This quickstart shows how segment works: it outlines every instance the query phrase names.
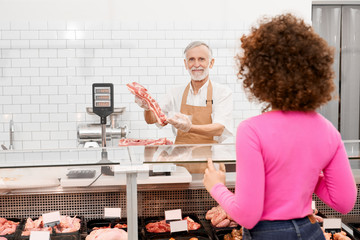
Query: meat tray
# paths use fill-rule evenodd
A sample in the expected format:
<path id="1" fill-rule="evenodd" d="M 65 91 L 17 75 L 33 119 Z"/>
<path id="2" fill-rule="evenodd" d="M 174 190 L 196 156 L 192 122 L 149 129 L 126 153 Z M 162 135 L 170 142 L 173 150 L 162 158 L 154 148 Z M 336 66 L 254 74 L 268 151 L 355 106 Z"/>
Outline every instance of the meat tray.
<path id="1" fill-rule="evenodd" d="M 226 234 L 231 233 L 233 229 L 241 229 L 241 226 L 239 225 L 232 227 L 216 227 L 213 225 L 212 225 L 210 220 L 205 220 L 207 224 L 211 230 L 212 235 L 215 240 L 222 240 Z"/>
<path id="2" fill-rule="evenodd" d="M 211 226 L 212 231 L 213 235 L 213 238 L 216 240 L 223 240 L 225 235 L 231 233 L 233 229 L 239 229 L 237 230 L 241 229 L 241 226 L 239 225 L 236 227 L 230 227 L 218 228 Z"/>
<path id="3" fill-rule="evenodd" d="M 148 239 L 161 240 L 167 240 L 171 239 L 176 240 L 208 240 L 210 239 L 208 235 L 204 234 L 192 234 L 190 233 L 185 236 L 179 236 L 165 237 L 157 236 L 159 237 L 154 236 L 154 237 Z"/>
<path id="4" fill-rule="evenodd" d="M 360 239 L 360 235 L 359 237 L 356 237 L 356 233 L 354 228 L 349 224 L 345 224 L 348 226 L 353 229 L 353 235 L 350 234 L 347 230 L 342 228 L 341 230 L 345 232 L 347 237 L 348 237 L 352 240 L 355 240 Z M 327 218 L 327 216 L 326 216 L 320 212 L 319 212 L 315 215 L 317 215 L 323 218 Z M 318 224 L 322 227 L 323 227 L 323 223 L 321 222 Z M 360 227 L 360 224 L 358 224 L 358 227 Z"/>
<path id="5" fill-rule="evenodd" d="M 353 230 L 353 235 L 355 239 L 360 239 L 360 223 L 350 223 L 346 224 Z"/>
<path id="6" fill-rule="evenodd" d="M 80 232 L 78 231 L 79 232 L 65 233 L 52 233 L 50 236 L 50 240 L 81 240 Z M 21 236 L 20 240 L 28 240 L 29 238 L 29 236 Z"/>
<path id="7" fill-rule="evenodd" d="M 78 231 L 66 233 L 56 233 L 53 227 L 52 232 L 50 235 L 50 240 L 81 240 L 81 236 L 80 234 L 82 231 L 84 227 L 84 221 L 83 217 L 77 216 L 75 217 L 79 219 L 80 219 L 80 228 Z M 19 240 L 17 239 L 25 240 L 29 240 L 30 236 L 21 236 L 21 232 L 19 235 L 22 237 L 17 237 L 13 239 L 15 240 Z M 21 228 L 23 230 L 25 226 L 26 222 L 26 220 L 25 220 L 22 225 Z M 35 220 L 37 219 L 32 219 Z"/>
<path id="8" fill-rule="evenodd" d="M 141 233 L 142 239 L 146 240 L 151 239 L 161 240 L 164 239 L 168 240 L 171 238 L 173 238 L 177 240 L 187 240 L 195 237 L 199 239 L 210 239 L 209 236 L 202 223 L 196 214 L 184 214 L 183 213 L 182 218 L 189 216 L 195 222 L 200 224 L 200 228 L 196 230 L 190 230 L 187 232 L 176 232 L 172 233 L 168 232 L 162 233 L 151 233 L 147 231 L 145 226 L 149 223 L 151 223 L 161 221 L 165 219 L 165 217 L 164 216 L 158 217 L 153 217 L 145 218 L 143 221 L 143 225 L 141 229 Z"/>
<path id="9" fill-rule="evenodd" d="M 87 233 L 89 234 L 93 229 L 95 227 L 101 228 L 102 227 L 109 227 L 109 225 L 112 229 L 116 224 L 125 224 L 127 223 L 127 219 L 125 218 L 119 219 L 121 218 L 117 218 L 113 219 L 94 219 L 87 221 L 86 225 Z M 127 228 L 120 228 L 122 229 L 126 231 L 127 231 Z"/>
<path id="10" fill-rule="evenodd" d="M 24 219 L 14 218 L 6 218 L 7 220 L 12 221 L 18 223 L 19 223 L 14 233 L 5 235 L 0 235 L 0 237 L 1 237 L 5 238 L 9 240 L 13 240 L 17 239 L 16 236 L 20 236 L 21 234 L 22 229 L 21 228 L 25 221 Z"/>

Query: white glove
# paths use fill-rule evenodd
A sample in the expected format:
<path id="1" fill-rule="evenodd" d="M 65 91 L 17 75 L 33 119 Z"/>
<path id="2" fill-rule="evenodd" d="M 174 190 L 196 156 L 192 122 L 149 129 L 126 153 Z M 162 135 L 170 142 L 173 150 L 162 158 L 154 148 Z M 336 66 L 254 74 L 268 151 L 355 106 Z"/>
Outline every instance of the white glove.
<path id="1" fill-rule="evenodd" d="M 180 130 L 184 132 L 188 132 L 191 128 L 192 127 L 192 123 L 190 119 L 187 115 L 179 113 L 176 113 L 174 117 L 168 119 L 168 122 L 174 126 L 175 128 Z"/>
<path id="2" fill-rule="evenodd" d="M 143 107 L 143 109 L 148 111 L 149 109 L 149 107 L 146 101 L 135 95 L 135 103 L 137 103 L 142 109 Z"/>

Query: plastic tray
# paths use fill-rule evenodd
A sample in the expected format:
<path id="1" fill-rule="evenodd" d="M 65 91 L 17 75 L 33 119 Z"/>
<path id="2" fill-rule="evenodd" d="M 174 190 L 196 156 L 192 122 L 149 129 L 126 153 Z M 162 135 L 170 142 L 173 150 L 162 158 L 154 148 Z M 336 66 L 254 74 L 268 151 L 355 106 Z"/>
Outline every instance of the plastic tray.
<path id="1" fill-rule="evenodd" d="M 350 238 L 352 240 L 357 240 L 357 238 L 352 235 L 344 229 L 340 229 L 343 231 L 347 234 L 346 236 Z M 326 218 L 328 217 L 326 216 L 320 212 L 317 212 L 319 213 L 315 214 L 325 219 Z M 322 227 L 323 225 L 322 221 L 321 223 L 318 224 Z M 345 224 L 347 225 L 351 228 L 352 228 L 349 224 Z M 354 230 L 354 234 L 355 236 L 355 232 Z"/>
<path id="2" fill-rule="evenodd" d="M 80 228 L 78 231 L 66 233 L 56 233 L 54 229 L 50 235 L 50 240 L 81 240 L 81 236 L 80 233 L 82 230 L 84 226 L 83 225 L 84 222 L 82 217 L 76 216 L 76 218 L 80 219 Z M 29 236 L 21 236 L 21 232 L 20 235 L 18 235 L 22 237 L 14 238 L 15 239 L 27 240 L 31 237 Z M 22 231 L 25 227 L 26 221 L 25 219 L 21 227 Z M 36 217 L 35 219 L 32 220 L 36 220 Z M 72 215 L 71 217 L 73 217 Z"/>
<path id="3" fill-rule="evenodd" d="M 88 235 L 91 231 L 92 231 L 94 227 L 107 227 L 114 228 L 115 225 L 119 223 L 122 224 L 127 224 L 127 219 L 125 218 L 119 219 L 121 218 L 117 218 L 113 219 L 94 219 L 87 221 L 86 226 Z M 126 231 L 127 231 L 127 227 L 125 228 L 120 228 L 122 229 Z"/>
<path id="4" fill-rule="evenodd" d="M 220 228 L 216 228 L 212 227 L 213 238 L 216 240 L 223 240 L 225 235 L 231 233 L 233 229 L 237 229 L 240 230 L 241 228 L 240 224 L 239 226 L 235 227 Z"/>
<path id="5" fill-rule="evenodd" d="M 74 232 L 70 233 L 52 233 L 50 236 L 50 240 L 81 240 L 80 232 Z M 21 236 L 20 240 L 21 239 L 27 240 L 31 237 L 27 236 Z"/>
<path id="6" fill-rule="evenodd" d="M 164 216 L 160 217 L 153 217 L 145 218 L 143 221 L 143 225 L 141 229 L 141 234 L 144 240 L 145 239 L 158 239 L 156 240 L 173 238 L 178 239 L 189 239 L 192 237 L 197 237 L 200 239 L 209 239 L 209 236 L 200 220 L 196 214 L 183 214 L 182 216 L 183 218 L 188 216 L 189 217 L 193 220 L 201 225 L 200 229 L 194 230 L 190 230 L 187 232 L 176 232 L 172 233 L 168 232 L 162 233 L 153 233 L 147 232 L 146 228 L 145 226 L 149 223 L 160 221 L 164 220 Z"/>
<path id="7" fill-rule="evenodd" d="M 355 239 L 360 239 L 360 223 L 350 223 L 346 224 L 353 230 L 353 235 Z"/>
<path id="8" fill-rule="evenodd" d="M 0 237 L 1 237 L 5 238 L 9 240 L 13 240 L 17 238 L 14 237 L 17 236 L 21 235 L 21 227 L 24 222 L 24 220 L 23 219 L 15 218 L 6 218 L 7 220 L 12 221 L 17 223 L 17 222 L 19 223 L 15 230 L 15 232 L 11 234 L 4 235 L 0 235 Z"/>
<path id="9" fill-rule="evenodd" d="M 142 238 L 145 239 L 162 240 L 169 240 L 170 238 L 174 238 L 176 240 L 190 240 L 191 238 L 195 238 L 195 237 L 199 240 L 208 240 L 210 239 L 208 235 L 204 234 L 196 234 L 188 233 L 187 235 L 181 236 L 164 237 L 160 236 L 154 236 L 150 238 Z"/>

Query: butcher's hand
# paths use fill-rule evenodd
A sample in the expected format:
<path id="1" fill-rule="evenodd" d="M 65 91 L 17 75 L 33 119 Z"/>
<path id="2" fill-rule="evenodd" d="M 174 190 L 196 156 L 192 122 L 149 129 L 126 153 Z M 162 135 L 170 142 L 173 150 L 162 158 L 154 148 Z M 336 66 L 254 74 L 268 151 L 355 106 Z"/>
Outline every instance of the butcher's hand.
<path id="1" fill-rule="evenodd" d="M 135 96 L 135 103 L 136 103 L 142 108 L 147 111 L 150 110 L 148 105 L 146 101 L 137 96 Z"/>
<path id="2" fill-rule="evenodd" d="M 210 193 L 212 188 L 216 185 L 216 184 L 221 183 L 225 185 L 226 178 L 225 173 L 226 172 L 224 164 L 220 164 L 219 170 L 216 170 L 212 160 L 211 158 L 208 158 L 207 167 L 205 170 L 204 179 L 203 178 L 203 183 L 207 191 Z"/>
<path id="3" fill-rule="evenodd" d="M 168 123 L 172 124 L 175 128 L 184 132 L 188 132 L 191 128 L 192 127 L 192 123 L 190 119 L 187 115 L 179 113 L 176 113 L 174 116 L 174 117 L 168 119 Z"/>

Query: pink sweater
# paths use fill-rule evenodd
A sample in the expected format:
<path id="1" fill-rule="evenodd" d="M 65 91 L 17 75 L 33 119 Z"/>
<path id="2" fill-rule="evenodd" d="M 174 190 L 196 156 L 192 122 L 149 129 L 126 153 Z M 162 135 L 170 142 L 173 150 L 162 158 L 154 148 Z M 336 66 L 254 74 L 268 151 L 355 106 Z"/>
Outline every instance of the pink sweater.
<path id="1" fill-rule="evenodd" d="M 211 195 L 235 221 L 246 228 L 251 229 L 261 220 L 285 220 L 304 217 L 312 213 L 311 204 L 313 192 L 317 195 L 321 200 L 334 209 L 344 214 L 352 209 L 356 201 L 357 189 L 346 152 L 339 133 L 328 120 L 317 113 L 271 111 L 244 121 L 238 126 L 236 142 L 236 176 L 235 195 L 222 184 L 216 184 L 211 190 Z"/>

